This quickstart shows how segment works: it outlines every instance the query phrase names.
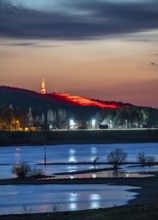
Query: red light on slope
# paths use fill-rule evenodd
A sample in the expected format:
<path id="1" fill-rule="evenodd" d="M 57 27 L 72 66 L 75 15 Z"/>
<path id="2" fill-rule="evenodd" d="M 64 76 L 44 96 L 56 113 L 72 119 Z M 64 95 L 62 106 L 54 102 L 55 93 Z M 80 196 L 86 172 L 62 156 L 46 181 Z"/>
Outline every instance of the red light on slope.
<path id="1" fill-rule="evenodd" d="M 92 107 L 107 108 L 120 108 L 120 106 L 116 104 L 105 103 L 103 102 L 96 101 L 86 98 L 85 98 L 81 96 L 74 96 L 67 94 L 53 94 L 62 100 L 70 102 L 74 104 L 75 105 L 86 107 L 90 106 Z"/>

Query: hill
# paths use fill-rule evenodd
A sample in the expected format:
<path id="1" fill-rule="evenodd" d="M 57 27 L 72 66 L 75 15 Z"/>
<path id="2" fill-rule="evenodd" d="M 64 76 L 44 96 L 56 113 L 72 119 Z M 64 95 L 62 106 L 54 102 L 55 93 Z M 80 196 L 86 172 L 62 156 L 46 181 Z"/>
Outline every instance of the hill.
<path id="1" fill-rule="evenodd" d="M 69 106 L 88 107 L 95 107 L 103 109 L 108 108 L 110 109 L 119 108 L 123 106 L 131 106 L 131 104 L 126 104 L 119 102 L 111 102 L 96 100 L 91 99 L 80 96 L 74 96 L 67 94 L 48 93 L 44 95 L 36 92 L 24 89 L 16 88 L 14 87 L 0 86 L 0 108 L 9 106 L 10 104 L 14 105 L 15 108 L 27 108 L 30 106 L 34 106 L 35 109 L 40 106 L 50 107 L 65 107 L 65 105 Z"/>
<path id="2" fill-rule="evenodd" d="M 17 88 L 4 86 L 0 86 L 0 119 L 1 127 L 3 127 L 3 122 L 9 121 L 7 127 L 9 127 L 13 118 L 14 118 L 14 121 L 19 120 L 21 125 L 26 126 L 26 125 L 30 126 L 34 125 L 39 126 L 47 126 L 53 123 L 53 127 L 64 128 L 68 127 L 68 121 L 73 118 L 73 119 L 83 121 L 78 127 L 92 127 L 92 119 L 96 120 L 98 124 L 106 125 L 117 128 L 118 127 L 139 127 L 142 123 L 142 125 L 146 124 L 151 126 L 151 124 L 157 124 L 158 112 L 156 109 L 140 107 L 127 103 L 116 102 L 114 101 L 110 102 L 98 100 L 91 99 L 80 96 L 74 96 L 67 94 L 49 93 L 44 95 L 37 92 L 32 91 L 24 89 Z M 6 122 L 5 125 L 6 128 Z"/>

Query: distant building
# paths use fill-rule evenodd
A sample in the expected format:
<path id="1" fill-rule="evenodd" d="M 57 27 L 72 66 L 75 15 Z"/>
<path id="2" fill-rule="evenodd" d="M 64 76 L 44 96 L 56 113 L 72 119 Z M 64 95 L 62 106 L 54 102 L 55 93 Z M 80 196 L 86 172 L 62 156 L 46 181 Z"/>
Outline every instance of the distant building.
<path id="1" fill-rule="evenodd" d="M 42 79 L 41 88 L 41 94 L 46 94 L 45 83 L 44 79 Z"/>

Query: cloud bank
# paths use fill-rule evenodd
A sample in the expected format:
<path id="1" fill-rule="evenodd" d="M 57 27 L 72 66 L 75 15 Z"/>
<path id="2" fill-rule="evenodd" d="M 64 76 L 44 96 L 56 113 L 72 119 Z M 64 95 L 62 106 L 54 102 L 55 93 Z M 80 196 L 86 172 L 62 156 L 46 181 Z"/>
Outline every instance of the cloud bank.
<path id="1" fill-rule="evenodd" d="M 136 1 L 124 0 L 120 1 L 110 0 L 109 1 L 103 0 L 93 0 L 89 1 L 83 0 L 78 1 L 68 0 L 53 1 L 51 0 L 29 0 L 25 1 L 21 0 L 0 0 L 0 36 L 5 37 L 35 39 L 52 39 L 75 40 L 102 38 L 120 35 L 121 34 L 136 33 L 138 32 L 154 30 L 158 29 L 158 1 L 154 0 L 140 0 Z"/>

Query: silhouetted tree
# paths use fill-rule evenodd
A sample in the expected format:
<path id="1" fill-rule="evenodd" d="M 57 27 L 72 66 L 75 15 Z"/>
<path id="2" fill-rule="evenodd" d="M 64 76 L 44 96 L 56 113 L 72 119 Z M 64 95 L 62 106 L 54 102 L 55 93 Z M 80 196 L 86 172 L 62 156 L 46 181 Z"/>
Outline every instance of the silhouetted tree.
<path id="1" fill-rule="evenodd" d="M 144 152 L 140 152 L 139 154 L 138 152 L 137 161 L 137 162 L 143 166 L 150 166 L 156 161 L 156 157 L 154 156 L 146 156 Z"/>
<path id="2" fill-rule="evenodd" d="M 113 169 L 117 171 L 117 170 L 123 162 L 125 162 L 127 158 L 127 154 L 126 151 L 125 153 L 123 149 L 119 148 L 115 148 L 114 150 L 109 153 L 107 157 L 107 160 L 111 165 L 112 163 Z"/>
<path id="3" fill-rule="evenodd" d="M 13 175 L 14 174 L 21 179 L 24 179 L 28 174 L 29 176 L 29 174 L 31 171 L 31 167 L 27 162 L 23 161 L 23 162 L 16 164 L 13 165 L 12 170 Z"/>

